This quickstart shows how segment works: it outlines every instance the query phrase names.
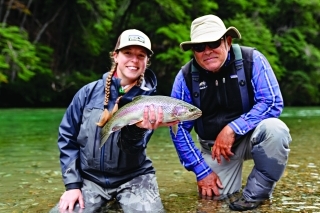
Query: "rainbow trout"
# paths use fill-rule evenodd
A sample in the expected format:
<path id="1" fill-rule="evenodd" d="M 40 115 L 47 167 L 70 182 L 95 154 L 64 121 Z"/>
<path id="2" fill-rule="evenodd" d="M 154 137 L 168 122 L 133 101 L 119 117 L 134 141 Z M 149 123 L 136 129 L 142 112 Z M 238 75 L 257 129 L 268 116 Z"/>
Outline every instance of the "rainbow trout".
<path id="1" fill-rule="evenodd" d="M 100 149 L 107 140 L 111 133 L 119 130 L 123 127 L 127 125 L 132 125 L 137 123 L 143 120 L 144 107 L 148 106 L 153 105 L 156 111 L 160 107 L 162 107 L 164 117 L 163 118 L 163 123 L 171 122 L 179 120 L 180 121 L 187 121 L 194 120 L 198 118 L 202 115 L 202 111 L 196 107 L 186 102 L 172 97 L 166 96 L 157 95 L 155 96 L 137 96 L 129 103 L 120 108 L 104 126 L 101 131 L 101 142 Z M 171 128 L 175 135 L 177 132 L 177 124 Z"/>

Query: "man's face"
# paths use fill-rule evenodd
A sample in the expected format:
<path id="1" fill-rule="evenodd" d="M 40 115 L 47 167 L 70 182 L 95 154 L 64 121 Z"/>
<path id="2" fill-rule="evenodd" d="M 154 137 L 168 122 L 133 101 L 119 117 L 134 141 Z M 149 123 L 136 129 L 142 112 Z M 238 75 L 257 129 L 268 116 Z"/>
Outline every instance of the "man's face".
<path id="1" fill-rule="evenodd" d="M 204 69 L 213 72 L 218 72 L 226 60 L 231 45 L 232 39 L 229 35 L 227 38 L 222 38 L 221 41 L 220 46 L 218 40 L 216 44 L 216 45 L 214 43 L 208 44 L 204 47 L 204 43 L 200 44 L 199 45 L 192 48 L 194 56 L 198 64 Z M 215 48 L 213 48 L 217 45 L 219 45 L 219 46 Z"/>

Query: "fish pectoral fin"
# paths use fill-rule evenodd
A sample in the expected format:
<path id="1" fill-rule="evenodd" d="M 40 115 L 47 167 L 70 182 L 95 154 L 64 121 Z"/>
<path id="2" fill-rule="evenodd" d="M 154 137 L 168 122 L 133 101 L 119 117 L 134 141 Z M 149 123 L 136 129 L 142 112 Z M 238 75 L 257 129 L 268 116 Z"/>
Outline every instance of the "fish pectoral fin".
<path id="1" fill-rule="evenodd" d="M 172 127 L 172 131 L 174 134 L 176 138 L 176 136 L 178 128 L 178 124 L 174 125 Z"/>

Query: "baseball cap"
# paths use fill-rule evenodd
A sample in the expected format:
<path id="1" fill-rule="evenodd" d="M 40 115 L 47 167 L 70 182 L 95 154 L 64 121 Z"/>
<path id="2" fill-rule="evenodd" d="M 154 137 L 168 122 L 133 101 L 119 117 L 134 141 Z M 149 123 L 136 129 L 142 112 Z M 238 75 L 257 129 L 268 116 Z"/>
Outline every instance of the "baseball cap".
<path id="1" fill-rule="evenodd" d="M 153 52 L 151 49 L 151 44 L 150 40 L 147 35 L 140 31 L 136 29 L 129 29 L 124 31 L 123 31 L 119 37 L 117 43 L 115 47 L 115 51 L 116 51 L 128 46 L 135 45 L 141 46 L 147 49 L 148 53 L 152 56 Z"/>

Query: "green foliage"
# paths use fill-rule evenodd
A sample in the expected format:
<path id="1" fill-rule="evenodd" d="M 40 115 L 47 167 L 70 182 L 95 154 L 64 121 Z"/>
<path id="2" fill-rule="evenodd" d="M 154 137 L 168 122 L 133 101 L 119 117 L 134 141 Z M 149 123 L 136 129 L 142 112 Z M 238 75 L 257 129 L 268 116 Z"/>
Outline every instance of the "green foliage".
<path id="1" fill-rule="evenodd" d="M 6 70 L 9 69 L 9 65 L 10 64 L 6 63 L 6 57 L 4 55 L 0 55 L 0 84 L 1 84 L 1 82 L 5 83 L 9 83 L 8 82 L 7 76 L 3 73 L 2 72 L 4 71 L 1 71 L 2 70 Z"/>
<path id="2" fill-rule="evenodd" d="M 259 51 L 266 56 L 278 79 L 280 79 L 284 74 L 284 70 L 280 63 L 278 59 L 278 53 L 276 47 L 274 43 L 272 34 L 265 24 L 264 25 L 263 20 L 256 18 L 257 19 L 248 18 L 243 15 L 237 14 L 234 19 L 225 21 L 226 26 L 235 26 L 240 32 L 242 36 L 241 40 L 236 40 L 233 42 L 248 46 L 255 47 Z"/>
<path id="3" fill-rule="evenodd" d="M 293 28 L 286 31 L 280 35 L 276 35 L 275 37 L 276 43 L 279 48 L 286 57 L 287 58 L 292 58 L 301 59 L 302 55 L 303 51 L 307 45 L 307 43 L 305 40 L 305 35 L 298 30 L 298 29 Z M 295 68 L 296 64 L 294 64 Z"/>
<path id="4" fill-rule="evenodd" d="M 185 41 L 190 40 L 190 34 L 189 29 L 187 29 L 185 25 L 177 24 L 170 24 L 170 25 L 159 28 L 155 33 L 163 37 L 162 41 L 160 44 L 166 51 L 160 53 L 156 55 L 156 59 L 157 59 L 163 63 L 170 64 L 171 64 L 173 69 L 175 70 L 179 70 L 183 64 L 190 60 L 192 54 L 189 50 L 189 52 L 184 52 L 180 49 L 179 44 L 181 41 Z"/>
<path id="5" fill-rule="evenodd" d="M 108 38 L 109 33 L 112 28 L 112 26 L 116 8 L 115 0 L 111 0 L 107 1 L 103 0 L 96 0 L 92 1 L 82 0 L 77 0 L 77 3 L 82 6 L 85 11 L 78 15 L 79 22 L 82 26 L 83 32 L 82 37 L 82 41 L 86 47 L 86 51 L 88 51 L 94 56 L 98 56 L 102 52 L 106 36 Z"/>
<path id="6" fill-rule="evenodd" d="M 270 10 L 269 5 L 268 5 L 270 1 L 268 0 L 253 0 L 249 1 L 247 0 L 229 0 L 227 1 L 223 0 L 218 0 L 217 3 L 220 9 L 216 11 L 216 13 L 212 12 L 208 12 L 220 16 L 223 20 L 227 19 L 231 19 L 233 20 L 235 16 L 240 14 L 253 19 L 258 18 L 261 16 L 263 16 L 266 12 Z"/>
<path id="7" fill-rule="evenodd" d="M 175 21 L 181 22 L 185 21 L 185 15 L 186 17 L 185 10 L 187 8 L 192 8 L 192 6 L 189 1 L 185 0 L 165 0 L 167 1 L 160 0 L 156 0 L 157 6 L 162 9 L 161 10 L 167 17 L 167 18 L 171 19 Z"/>
<path id="8" fill-rule="evenodd" d="M 279 59 L 286 70 L 285 78 L 283 78 L 281 84 L 283 87 L 283 94 L 287 103 L 293 105 L 315 105 L 320 103 L 320 81 L 319 77 L 320 67 L 320 54 L 319 50 L 320 42 L 318 38 L 319 37 L 320 27 L 319 23 L 320 19 L 320 15 L 318 11 L 320 10 L 320 1 L 315 1 L 303 0 L 299 1 L 285 0 L 284 1 L 276 0 L 271 5 L 271 11 L 266 20 L 270 25 L 270 29 L 273 30 L 275 42 L 279 55 Z"/>
<path id="9" fill-rule="evenodd" d="M 28 39 L 27 33 L 23 31 L 20 31 L 18 27 L 13 26 L 9 26 L 0 28 L 0 50 L 2 55 L 0 58 L 0 82 L 8 82 L 8 78 L 10 77 L 10 81 L 14 82 L 17 77 L 25 81 L 27 81 L 35 75 L 35 69 L 40 59 L 36 55 L 35 46 L 29 42 Z"/>
<path id="10" fill-rule="evenodd" d="M 50 67 L 53 62 L 52 57 L 53 53 L 53 49 L 47 46 L 40 43 L 39 43 L 35 45 L 37 57 L 41 59 L 37 64 L 35 67 L 36 72 L 40 74 L 47 75 L 51 77 L 52 77 L 52 71 Z"/>
<path id="11" fill-rule="evenodd" d="M 15 102 L 20 99 L 17 105 L 21 102 L 35 103 L 39 104 L 38 100 L 42 103 L 47 103 L 53 100 L 47 91 L 50 87 L 52 72 L 50 68 L 52 61 L 52 56 L 53 50 L 46 46 L 39 44 L 35 45 L 28 41 L 27 33 L 14 26 L 7 26 L 9 27 L 0 28 L 0 49 L 2 53 L 0 57 L 0 82 L 8 83 L 2 86 L 2 94 L 5 96 L 15 97 L 15 99 L 10 98 L 11 101 Z M 22 98 L 26 101 L 21 101 Z"/>
<path id="12" fill-rule="evenodd" d="M 234 39 L 234 43 L 255 47 L 266 56 L 279 80 L 286 105 L 320 105 L 320 41 L 319 37 L 320 33 L 320 0 L 221 0 L 211 1 L 201 0 L 197 1 L 181 0 L 109 0 L 84 0 L 66 1 L 62 4 L 58 1 L 49 0 L 47 1 L 14 1 L 12 8 L 8 7 L 7 0 L 1 7 L 0 20 L 4 26 L 0 30 L 0 93 L 7 96 L 14 92 L 16 96 L 30 104 L 56 104 L 56 100 L 62 104 L 67 104 L 78 89 L 85 84 L 98 78 L 110 68 L 109 51 L 113 50 L 117 38 L 124 29 L 135 28 L 147 33 L 152 42 L 152 48 L 155 53 L 151 61 L 151 67 L 155 72 L 158 78 L 158 93 L 168 95 L 175 75 L 180 69 L 193 56 L 191 51 L 183 52 L 178 45 L 184 41 L 190 40 L 190 27 L 192 20 L 202 15 L 211 14 L 217 15 L 224 21 L 226 26 L 235 26 L 241 33 L 242 39 Z M 31 2 L 30 8 L 26 5 Z"/>
<path id="13" fill-rule="evenodd" d="M 320 74 L 315 74 L 311 76 L 306 73 L 306 72 L 299 70 L 294 70 L 296 71 L 291 71 L 290 75 L 287 76 L 289 82 L 294 82 L 294 83 L 282 85 L 282 88 L 287 91 L 284 95 L 286 101 L 286 105 L 290 105 L 294 104 L 298 105 L 313 104 L 319 103 L 319 98 L 318 89 L 319 82 Z M 317 84 L 314 83 L 317 81 Z"/>
<path id="14" fill-rule="evenodd" d="M 88 83 L 96 80 L 102 77 L 102 76 L 97 73 L 94 73 L 90 70 L 82 70 L 81 72 L 79 71 L 75 71 L 71 77 L 72 81 L 75 84 L 75 88 L 77 88 L 81 87 L 86 84 L 88 84 Z"/>

